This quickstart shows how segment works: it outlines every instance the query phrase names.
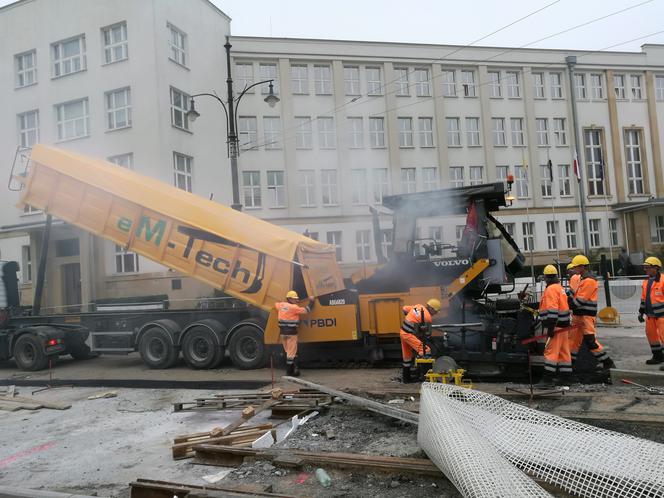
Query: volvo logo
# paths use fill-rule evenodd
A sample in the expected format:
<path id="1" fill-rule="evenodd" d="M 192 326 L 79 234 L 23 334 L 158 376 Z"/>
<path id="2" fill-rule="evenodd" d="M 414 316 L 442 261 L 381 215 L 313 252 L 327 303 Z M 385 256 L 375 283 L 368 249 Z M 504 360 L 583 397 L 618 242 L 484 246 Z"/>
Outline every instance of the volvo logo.
<path id="1" fill-rule="evenodd" d="M 438 267 L 448 267 L 465 266 L 469 266 L 471 263 L 469 259 L 452 259 L 450 260 L 433 261 L 433 264 Z"/>

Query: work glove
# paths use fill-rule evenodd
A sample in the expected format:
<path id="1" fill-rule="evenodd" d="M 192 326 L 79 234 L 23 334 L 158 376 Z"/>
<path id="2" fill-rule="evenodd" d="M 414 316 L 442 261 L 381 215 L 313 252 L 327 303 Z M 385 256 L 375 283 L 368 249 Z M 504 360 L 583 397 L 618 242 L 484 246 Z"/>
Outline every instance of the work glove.
<path id="1" fill-rule="evenodd" d="M 547 328 L 547 337 L 549 338 L 553 338 L 555 334 L 553 325 Z"/>
<path id="2" fill-rule="evenodd" d="M 643 314 L 639 314 L 638 316 L 638 320 L 641 324 L 642 323 L 645 321 Z"/>
<path id="3" fill-rule="evenodd" d="M 573 297 L 573 293 L 571 289 L 566 289 L 565 291 L 568 298 L 572 298 Z"/>

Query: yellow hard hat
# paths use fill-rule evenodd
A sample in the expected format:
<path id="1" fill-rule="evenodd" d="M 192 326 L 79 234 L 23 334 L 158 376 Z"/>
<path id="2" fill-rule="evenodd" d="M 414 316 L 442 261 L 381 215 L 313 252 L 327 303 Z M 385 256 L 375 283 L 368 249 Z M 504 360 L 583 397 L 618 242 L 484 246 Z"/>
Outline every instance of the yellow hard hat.
<path id="1" fill-rule="evenodd" d="M 434 298 L 427 300 L 427 306 L 433 309 L 437 312 L 439 312 L 441 308 L 441 304 L 440 300 Z"/>
<path id="2" fill-rule="evenodd" d="M 660 268 L 662 267 L 662 264 L 660 259 L 656 257 L 651 256 L 651 257 L 646 258 L 644 262 L 644 266 L 647 265 L 652 266 L 656 266 Z"/>
<path id="3" fill-rule="evenodd" d="M 569 270 L 574 268 L 574 264 L 570 262 L 566 267 L 567 270 Z"/>
<path id="4" fill-rule="evenodd" d="M 586 256 L 579 254 L 573 258 L 571 264 L 575 267 L 585 265 L 590 265 L 590 262 Z"/>
<path id="5" fill-rule="evenodd" d="M 546 275 L 558 275 L 558 272 L 555 266 L 550 264 L 548 265 L 546 265 L 543 271 L 543 274 Z"/>
<path id="6" fill-rule="evenodd" d="M 292 298 L 293 299 L 299 299 L 299 297 L 296 291 L 292 290 L 291 290 L 287 292 L 286 297 L 288 299 Z"/>

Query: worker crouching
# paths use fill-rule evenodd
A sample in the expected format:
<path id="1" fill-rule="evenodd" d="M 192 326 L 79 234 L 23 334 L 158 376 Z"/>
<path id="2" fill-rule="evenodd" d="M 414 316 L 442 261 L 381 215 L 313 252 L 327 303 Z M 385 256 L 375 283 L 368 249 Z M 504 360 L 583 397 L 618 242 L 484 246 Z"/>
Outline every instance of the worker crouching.
<path id="1" fill-rule="evenodd" d="M 286 294 L 286 302 L 279 302 L 274 305 L 278 311 L 278 324 L 280 331 L 282 344 L 286 355 L 287 371 L 287 375 L 296 376 L 300 375 L 299 368 L 297 362 L 298 339 L 297 336 L 301 315 L 305 314 L 310 312 L 314 302 L 314 297 L 309 297 L 309 304 L 305 307 L 299 306 L 299 298 L 298 293 L 292 290 Z"/>
<path id="2" fill-rule="evenodd" d="M 403 383 L 409 383 L 418 381 L 412 375 L 412 369 L 416 355 L 422 356 L 426 353 L 430 353 L 429 347 L 424 350 L 423 342 L 416 336 L 432 322 L 432 317 L 439 312 L 441 308 L 441 304 L 438 299 L 432 298 L 427 301 L 426 305 L 417 304 L 413 306 L 404 306 L 403 311 L 406 316 L 402 324 L 400 331 L 400 336 L 402 351 L 402 379 Z"/>
<path id="3" fill-rule="evenodd" d="M 570 313 L 565 292 L 559 281 L 557 269 L 552 265 L 547 265 L 544 269 L 544 280 L 547 286 L 542 296 L 539 308 L 539 318 L 548 337 L 544 353 L 544 371 L 541 381 L 535 386 L 541 388 L 552 387 L 555 383 L 566 384 L 571 380 L 572 367 L 568 336 L 570 324 Z"/>
<path id="4" fill-rule="evenodd" d="M 638 318 L 640 322 L 644 321 L 644 313 L 646 316 L 646 334 L 652 353 L 652 358 L 646 361 L 646 364 L 659 364 L 664 362 L 664 354 L 663 350 L 664 338 L 664 278 L 661 273 L 662 262 L 657 257 L 649 257 L 644 260 L 643 268 L 648 278 L 642 282 L 642 292 Z M 664 370 L 661 366 L 659 370 Z"/>

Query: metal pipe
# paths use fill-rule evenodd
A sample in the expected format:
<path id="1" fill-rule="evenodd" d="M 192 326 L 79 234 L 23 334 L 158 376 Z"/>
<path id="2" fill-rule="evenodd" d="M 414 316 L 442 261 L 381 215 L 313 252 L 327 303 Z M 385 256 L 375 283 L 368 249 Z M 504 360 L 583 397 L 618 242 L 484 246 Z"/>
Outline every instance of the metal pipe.
<path id="1" fill-rule="evenodd" d="M 231 165 L 231 174 L 233 198 L 232 208 L 238 211 L 242 211 L 242 205 L 240 202 L 239 188 L 238 157 L 238 138 L 236 132 L 233 87 L 233 82 L 231 74 L 231 58 L 230 51 L 232 47 L 229 36 L 226 36 L 226 42 L 224 46 L 226 51 L 227 59 L 227 92 L 228 98 L 227 102 L 228 114 L 228 140 Z"/>

